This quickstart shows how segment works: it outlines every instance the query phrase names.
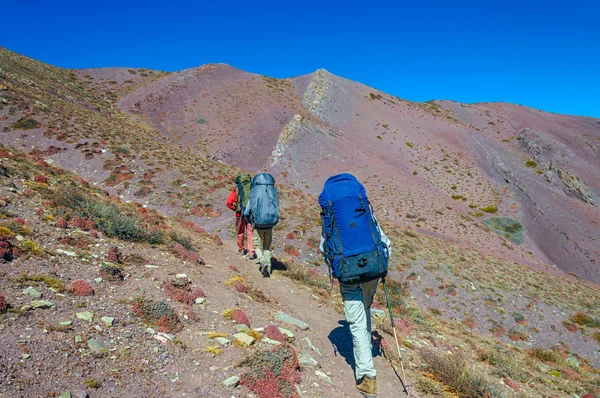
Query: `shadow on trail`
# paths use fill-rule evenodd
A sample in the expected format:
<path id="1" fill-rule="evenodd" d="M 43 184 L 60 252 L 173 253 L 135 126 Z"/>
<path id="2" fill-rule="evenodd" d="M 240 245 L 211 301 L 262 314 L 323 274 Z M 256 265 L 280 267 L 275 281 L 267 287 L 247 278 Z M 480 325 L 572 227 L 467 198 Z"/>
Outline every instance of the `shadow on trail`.
<path id="1" fill-rule="evenodd" d="M 272 271 L 276 270 L 283 271 L 287 271 L 287 266 L 282 262 L 277 259 L 278 258 L 272 257 L 271 260 L 271 267 Z"/>
<path id="2" fill-rule="evenodd" d="M 352 336 L 349 328 L 349 324 L 344 320 L 338 321 L 339 326 L 334 329 L 329 333 L 328 338 L 332 344 L 334 351 L 334 355 L 341 355 L 354 371 L 355 367 L 354 353 L 353 349 Z"/>
<path id="3" fill-rule="evenodd" d="M 335 355 L 340 354 L 352 368 L 354 371 L 355 365 L 352 338 L 348 323 L 344 320 L 337 321 L 340 326 L 331 331 L 328 337 L 333 347 Z M 372 349 L 372 353 L 373 357 L 382 356 L 382 349 L 381 345 L 382 337 L 378 332 L 373 332 Z"/>

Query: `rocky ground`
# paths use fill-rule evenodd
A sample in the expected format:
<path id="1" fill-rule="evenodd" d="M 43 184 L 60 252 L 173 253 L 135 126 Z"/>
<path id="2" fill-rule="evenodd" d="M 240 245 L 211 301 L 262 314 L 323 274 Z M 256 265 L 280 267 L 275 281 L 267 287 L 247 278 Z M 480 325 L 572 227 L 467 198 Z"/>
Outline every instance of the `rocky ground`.
<path id="1" fill-rule="evenodd" d="M 600 294 L 595 281 L 597 202 L 594 158 L 598 121 L 544 113 L 506 104 L 409 103 L 321 71 L 295 79 L 272 79 L 216 64 L 171 75 L 142 69 L 62 70 L 0 49 L 0 396 L 124 396 L 307 396 L 324 397 L 354 396 L 351 347 L 336 285 L 331 287 L 318 252 L 319 220 L 316 196 L 326 175 L 349 170 L 362 177 L 394 249 L 388 284 L 411 397 L 600 397 Z M 281 220 L 275 231 L 275 270 L 271 279 L 260 278 L 255 264 L 234 254 L 231 213 L 223 202 L 241 166 L 275 173 L 281 193 Z M 376 363 L 381 396 L 403 396 L 389 315 L 380 289 L 374 309 Z M 279 311 L 301 322 L 280 319 Z M 247 141 L 259 146 L 248 152 Z"/>

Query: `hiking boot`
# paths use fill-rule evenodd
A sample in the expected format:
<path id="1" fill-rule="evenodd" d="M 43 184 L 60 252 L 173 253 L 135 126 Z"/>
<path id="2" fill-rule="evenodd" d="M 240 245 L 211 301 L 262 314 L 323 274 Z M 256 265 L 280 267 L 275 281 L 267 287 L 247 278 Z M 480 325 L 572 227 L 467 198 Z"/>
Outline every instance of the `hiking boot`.
<path id="1" fill-rule="evenodd" d="M 258 258 L 256 254 L 254 253 L 252 254 L 247 258 L 251 260 L 256 260 Z"/>
<path id="2" fill-rule="evenodd" d="M 368 398 L 375 398 L 377 393 L 376 378 L 368 376 L 364 376 L 360 382 L 356 387 L 359 391 L 364 396 Z"/>

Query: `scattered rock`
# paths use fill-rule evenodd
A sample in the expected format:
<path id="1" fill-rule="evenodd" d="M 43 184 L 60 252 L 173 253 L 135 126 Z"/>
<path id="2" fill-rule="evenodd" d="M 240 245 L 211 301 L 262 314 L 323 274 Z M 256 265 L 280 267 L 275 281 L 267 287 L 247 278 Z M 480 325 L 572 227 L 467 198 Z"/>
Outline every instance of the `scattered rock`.
<path id="1" fill-rule="evenodd" d="M 93 320 L 93 313 L 92 313 L 88 311 L 86 311 L 82 312 L 76 313 L 77 318 L 84 320 L 91 323 Z"/>
<path id="2" fill-rule="evenodd" d="M 223 385 L 227 388 L 231 388 L 236 387 L 239 383 L 240 380 L 238 376 L 231 376 L 223 381 Z"/>
<path id="3" fill-rule="evenodd" d="M 106 354 L 108 351 L 107 347 L 100 341 L 95 339 L 89 339 L 87 342 L 89 349 L 96 354 Z"/>
<path id="4" fill-rule="evenodd" d="M 62 392 L 59 397 L 60 398 L 71 398 L 71 393 L 69 392 Z"/>
<path id="5" fill-rule="evenodd" d="M 318 367 L 318 362 L 309 354 L 305 352 L 301 352 L 298 358 L 298 359 L 300 366 L 305 368 L 310 367 Z"/>
<path id="6" fill-rule="evenodd" d="M 330 384 L 334 384 L 333 383 L 329 376 L 326 374 L 316 369 L 315 374 L 317 376 L 324 381 Z"/>
<path id="7" fill-rule="evenodd" d="M 231 343 L 229 339 L 222 337 L 218 337 L 214 339 L 216 341 L 223 346 L 227 346 Z"/>
<path id="8" fill-rule="evenodd" d="M 22 292 L 24 295 L 28 295 L 35 298 L 40 298 L 42 297 L 42 293 L 38 292 L 36 289 L 31 286 L 30 286 Z"/>
<path id="9" fill-rule="evenodd" d="M 254 338 L 251 336 L 245 333 L 242 332 L 240 333 L 235 334 L 232 336 L 244 346 L 247 347 L 254 343 Z"/>
<path id="10" fill-rule="evenodd" d="M 80 335 L 76 335 L 75 338 L 75 342 L 78 343 L 82 343 L 82 337 Z"/>
<path id="11" fill-rule="evenodd" d="M 267 337 L 263 337 L 261 341 L 271 345 L 278 345 L 283 344 L 280 341 L 274 340 Z"/>
<path id="12" fill-rule="evenodd" d="M 293 340 L 295 336 L 293 332 L 287 329 L 280 327 L 279 328 L 280 332 L 287 336 L 288 340 L 292 341 Z"/>
<path id="13" fill-rule="evenodd" d="M 310 326 L 306 323 L 302 321 L 292 317 L 289 315 L 280 311 L 278 311 L 275 316 L 275 319 L 277 319 L 285 323 L 291 324 L 298 327 L 303 330 L 309 330 Z"/>
<path id="14" fill-rule="evenodd" d="M 26 353 L 22 354 L 22 359 L 28 359 L 32 356 L 29 354 L 24 354 Z"/>
<path id="15" fill-rule="evenodd" d="M 386 315 L 384 310 L 380 309 L 372 308 L 370 310 L 372 316 L 380 318 L 385 318 Z"/>
<path id="16" fill-rule="evenodd" d="M 236 324 L 236 330 L 239 332 L 243 332 L 245 333 L 250 331 L 250 329 L 247 325 L 243 324 Z"/>
<path id="17" fill-rule="evenodd" d="M 96 277 L 98 278 L 94 278 L 94 281 L 97 283 L 101 283 L 103 280 L 103 278 L 101 277 Z"/>
<path id="18" fill-rule="evenodd" d="M 67 327 L 72 325 L 73 322 L 71 321 L 61 321 L 63 322 L 59 322 L 59 326 L 63 326 Z"/>
<path id="19" fill-rule="evenodd" d="M 89 398 L 89 396 L 85 390 L 81 390 L 76 393 L 76 398 Z"/>
<path id="20" fill-rule="evenodd" d="M 70 251 L 66 251 L 62 249 L 56 249 L 56 252 L 60 254 L 64 254 L 68 256 L 77 256 L 77 253 L 75 252 Z"/>
<path id="21" fill-rule="evenodd" d="M 309 338 L 308 337 L 304 337 L 304 339 L 308 346 L 314 351 L 320 355 L 318 356 L 322 356 L 319 349 L 315 346 L 313 344 Z"/>
<path id="22" fill-rule="evenodd" d="M 101 320 L 105 325 L 110 327 L 113 326 L 113 325 L 115 318 L 111 317 L 102 317 Z"/>
<path id="23" fill-rule="evenodd" d="M 46 300 L 34 300 L 31 302 L 31 306 L 34 308 L 50 308 L 55 306 L 55 304 L 50 301 Z"/>
<path id="24" fill-rule="evenodd" d="M 199 297 L 195 299 L 195 303 L 198 304 L 203 304 L 205 302 L 206 298 L 202 297 Z"/>

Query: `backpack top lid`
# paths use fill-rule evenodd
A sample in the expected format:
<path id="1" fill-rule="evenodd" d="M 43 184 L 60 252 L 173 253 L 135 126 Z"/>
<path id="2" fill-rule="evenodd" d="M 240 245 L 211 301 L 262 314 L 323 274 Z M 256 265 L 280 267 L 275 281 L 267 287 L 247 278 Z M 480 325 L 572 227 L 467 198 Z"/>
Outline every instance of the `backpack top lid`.
<path id="1" fill-rule="evenodd" d="M 330 176 L 326 181 L 322 192 L 319 197 L 319 203 L 322 208 L 326 208 L 329 206 L 329 202 L 333 203 L 339 199 L 346 197 L 355 197 L 359 195 L 366 199 L 367 198 L 366 191 L 362 184 L 351 174 L 346 173 Z"/>
<path id="2" fill-rule="evenodd" d="M 250 182 L 251 180 L 251 176 L 248 174 L 241 174 L 236 177 L 235 183 L 238 184 L 245 182 Z"/>
<path id="3" fill-rule="evenodd" d="M 274 179 L 272 175 L 268 173 L 260 173 L 255 175 L 255 176 L 252 180 L 252 186 L 259 185 L 274 185 L 275 183 Z"/>

